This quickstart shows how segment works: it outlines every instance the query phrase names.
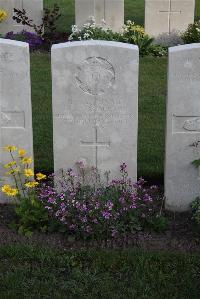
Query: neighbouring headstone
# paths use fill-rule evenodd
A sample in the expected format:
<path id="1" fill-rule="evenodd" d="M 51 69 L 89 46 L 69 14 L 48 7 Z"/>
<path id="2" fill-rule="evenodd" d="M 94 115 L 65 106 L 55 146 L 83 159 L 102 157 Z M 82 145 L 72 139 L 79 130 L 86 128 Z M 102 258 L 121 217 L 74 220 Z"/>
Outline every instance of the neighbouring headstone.
<path id="1" fill-rule="evenodd" d="M 111 171 L 111 178 L 119 174 L 118 172 L 120 163 L 125 162 L 128 166 L 129 172 L 131 177 L 136 179 L 137 175 L 137 141 L 138 119 L 138 72 L 139 56 L 138 47 L 132 45 L 114 42 L 104 41 L 85 41 L 60 44 L 52 46 L 52 70 L 53 92 L 53 117 L 54 139 L 54 170 L 58 171 L 59 169 L 72 167 L 80 160 L 86 161 L 87 167 L 96 167 L 102 172 L 107 171 Z"/>
<path id="2" fill-rule="evenodd" d="M 187 45 L 175 47 L 169 49 L 168 93 L 167 112 L 167 125 L 166 148 L 165 183 L 166 208 L 175 211 L 184 211 L 188 209 L 190 204 L 196 197 L 200 195 L 200 173 L 199 169 L 192 165 L 192 161 L 200 159 L 200 44 L 190 44 L 192 45 Z"/>
<path id="3" fill-rule="evenodd" d="M 30 82 L 30 70 L 29 51 L 29 47 L 27 43 L 2 39 L 0 39 L 0 184 L 9 183 L 9 177 L 4 176 L 5 170 L 3 165 L 9 162 L 11 158 L 7 152 L 3 152 L 2 148 L 7 145 L 14 145 L 20 148 L 24 148 L 27 152 L 28 155 L 33 155 L 33 146 L 32 123 L 31 93 Z M 6 200 L 0 192 L 0 202 Z"/>
<path id="4" fill-rule="evenodd" d="M 189 24 L 194 22 L 195 0 L 145 0 L 145 32 L 151 36 L 157 36 L 164 33 L 168 33 L 169 34 L 175 31 L 180 32 L 186 30 Z"/>
<path id="5" fill-rule="evenodd" d="M 12 31 L 15 33 L 22 31 L 24 29 L 30 32 L 34 32 L 35 31 L 31 28 L 27 26 L 25 26 L 20 23 L 19 24 L 11 18 L 14 16 L 14 8 L 21 9 L 19 10 L 25 9 L 29 18 L 33 20 L 36 25 L 40 25 L 42 23 L 43 11 L 43 0 L 0 0 L 0 9 L 4 9 L 8 14 L 8 18 L 0 24 L 0 32 L 1 34 L 5 34 L 8 32 Z"/>
<path id="6" fill-rule="evenodd" d="M 103 20 L 106 22 L 105 26 L 113 30 L 114 31 L 119 31 L 121 30 L 123 25 L 124 25 L 124 0 L 75 0 L 75 9 L 76 25 L 80 27 L 87 23 L 91 20 L 91 16 L 95 18 L 95 22 L 99 25 L 103 24 Z"/>

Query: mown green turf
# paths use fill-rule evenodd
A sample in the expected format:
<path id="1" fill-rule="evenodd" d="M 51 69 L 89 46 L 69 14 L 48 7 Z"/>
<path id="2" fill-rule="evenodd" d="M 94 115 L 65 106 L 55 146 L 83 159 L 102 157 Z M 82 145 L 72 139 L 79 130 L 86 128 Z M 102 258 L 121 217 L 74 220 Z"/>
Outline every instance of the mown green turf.
<path id="1" fill-rule="evenodd" d="M 167 58 L 159 58 L 145 57 L 140 59 L 140 69 L 139 92 L 139 124 L 138 163 L 138 175 L 146 178 L 149 180 L 155 179 L 159 180 L 163 177 L 164 167 L 164 155 L 165 133 L 165 113 L 167 86 Z"/>
<path id="2" fill-rule="evenodd" d="M 167 58 L 158 58 L 146 57 L 140 59 L 139 105 L 139 135 L 138 158 L 138 175 L 150 179 L 163 179 L 164 157 L 165 120 L 166 79 L 167 73 Z M 50 62 L 50 56 L 47 54 L 31 54 L 31 61 L 32 86 L 33 104 L 34 145 L 35 149 L 35 166 L 37 170 L 41 170 L 47 172 L 53 172 L 52 126 L 51 103 L 51 85 Z M 144 14 L 144 0 L 125 0 L 125 15 L 126 19 L 133 19 L 139 23 L 143 24 Z M 61 7 L 63 15 L 59 23 L 58 29 L 64 31 L 69 29 L 69 24 L 74 24 L 74 1 L 70 0 L 58 0 L 57 2 Z M 200 15 L 200 1 L 196 1 L 196 15 Z M 46 0 L 45 5 L 51 7 L 54 1 Z"/>
<path id="3" fill-rule="evenodd" d="M 74 298 L 113 299 L 122 298 L 127 299 L 148 299 L 198 299 L 200 290 L 200 255 L 195 255 L 148 253 L 130 250 L 116 251 L 94 251 L 71 253 L 39 248 L 15 246 L 0 248 L 0 298 L 17 298 L 21 299 L 30 298 L 57 298 L 69 299 Z"/>
<path id="4" fill-rule="evenodd" d="M 50 54 L 31 54 L 31 70 L 32 92 L 33 122 L 34 144 L 34 150 L 35 168 L 42 171 L 47 172 L 53 172 L 53 146 L 52 137 L 53 133 L 52 120 L 52 111 L 51 92 L 52 88 L 51 83 L 51 73 L 50 58 Z"/>

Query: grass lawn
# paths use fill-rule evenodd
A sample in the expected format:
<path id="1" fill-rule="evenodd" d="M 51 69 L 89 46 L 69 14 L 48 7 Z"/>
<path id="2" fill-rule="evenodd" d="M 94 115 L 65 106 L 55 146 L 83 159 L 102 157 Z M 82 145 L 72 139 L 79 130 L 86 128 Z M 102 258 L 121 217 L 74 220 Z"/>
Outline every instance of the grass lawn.
<path id="1" fill-rule="evenodd" d="M 29 246 L 11 246 L 0 248 L 0 298 L 46 298 L 88 298 L 105 298 L 114 299 L 121 298 L 158 299 L 162 298 L 187 299 L 191 298 L 195 299 L 199 298 L 200 284 L 200 255 L 169 254 L 159 253 L 146 253 L 139 251 L 128 250 L 118 251 L 114 250 L 110 251 L 87 251 L 73 252 L 57 251 L 44 248 L 36 248 Z"/>
<path id="2" fill-rule="evenodd" d="M 163 179 L 164 155 L 165 121 L 166 78 L 167 74 L 167 58 L 156 58 L 146 57 L 140 59 L 140 72 L 139 95 L 139 135 L 138 158 L 138 175 L 150 179 Z M 41 170 L 47 172 L 53 171 L 52 132 L 51 99 L 51 85 L 50 62 L 50 55 L 46 54 L 31 54 L 31 61 L 32 88 L 33 102 L 33 116 L 34 136 L 35 158 L 35 166 L 37 170 Z M 74 1 L 70 0 L 57 0 L 56 2 L 60 5 L 63 15 L 59 23 L 58 30 L 64 31 L 69 30 L 71 24 L 74 24 Z M 125 15 L 126 19 L 133 19 L 138 23 L 143 24 L 144 18 L 144 0 L 125 0 Z M 196 1 L 196 15 L 200 16 L 200 1 Z M 50 7 L 56 1 L 50 0 L 45 0 L 45 6 Z"/>

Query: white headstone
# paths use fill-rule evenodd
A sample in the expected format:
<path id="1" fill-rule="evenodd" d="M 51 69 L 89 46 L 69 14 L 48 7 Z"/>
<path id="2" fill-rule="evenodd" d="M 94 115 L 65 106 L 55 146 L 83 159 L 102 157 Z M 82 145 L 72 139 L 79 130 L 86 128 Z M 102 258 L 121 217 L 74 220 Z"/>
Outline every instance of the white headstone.
<path id="1" fill-rule="evenodd" d="M 35 24 L 39 25 L 42 23 L 43 11 L 43 0 L 0 0 L 0 9 L 4 9 L 8 14 L 8 18 L 0 24 L 0 32 L 1 34 L 5 34 L 8 32 L 12 31 L 15 33 L 22 31 L 24 29 L 30 32 L 34 32 L 34 31 L 31 27 L 25 26 L 20 23 L 19 24 L 14 20 L 12 18 L 14 15 L 14 8 L 22 10 L 23 9 L 25 9 L 29 18 L 33 20 Z"/>
<path id="2" fill-rule="evenodd" d="M 181 32 L 186 30 L 189 24 L 194 22 L 195 0 L 145 0 L 145 32 L 151 36 L 157 36 L 163 33 L 167 33 L 169 34 L 174 31 Z"/>
<path id="3" fill-rule="evenodd" d="M 199 145 L 200 137 L 200 44 L 190 44 L 192 45 L 187 45 L 175 47 L 169 49 L 168 99 L 167 106 L 167 125 L 166 148 L 165 186 L 166 203 L 166 207 L 171 210 L 183 211 L 188 209 L 190 204 L 196 197 L 200 195 L 200 173 L 198 168 L 190 163 L 196 159 L 200 159 L 200 149 Z"/>
<path id="4" fill-rule="evenodd" d="M 93 18 L 94 16 L 96 24 L 102 25 L 102 21 L 103 19 L 106 23 L 106 27 L 108 27 L 114 31 L 119 31 L 121 30 L 123 25 L 124 25 L 124 0 L 75 0 L 75 9 L 76 25 L 80 27 L 89 22 L 92 16 Z"/>
<path id="5" fill-rule="evenodd" d="M 111 171 L 111 177 L 118 175 L 119 165 L 123 162 L 127 163 L 131 177 L 136 179 L 137 175 L 137 139 L 138 117 L 138 71 L 139 57 L 138 48 L 132 45 L 114 42 L 102 41 L 87 41 L 85 42 L 75 42 L 56 45 L 52 46 L 53 113 L 54 141 L 54 170 L 56 171 L 62 168 L 74 167 L 75 163 L 80 160 L 85 160 L 88 167 L 94 166 L 103 171 Z"/>
<path id="6" fill-rule="evenodd" d="M 2 148 L 7 145 L 14 145 L 20 148 L 24 148 L 29 155 L 33 155 L 33 146 L 32 123 L 31 95 L 30 80 L 30 70 L 29 51 L 29 47 L 27 43 L 0 39 L 0 150 L 0 186 L 4 183 L 9 183 L 9 179 L 4 174 L 6 170 L 4 169 L 3 165 L 7 163 L 11 160 L 7 152 L 3 152 Z M 0 192 L 0 201 L 1 203 L 4 199 Z"/>

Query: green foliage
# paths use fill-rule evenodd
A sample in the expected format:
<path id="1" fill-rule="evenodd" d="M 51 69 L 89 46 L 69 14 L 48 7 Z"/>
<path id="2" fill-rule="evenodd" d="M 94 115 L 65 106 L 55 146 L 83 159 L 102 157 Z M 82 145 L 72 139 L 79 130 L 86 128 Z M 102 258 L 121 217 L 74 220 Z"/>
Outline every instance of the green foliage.
<path id="1" fill-rule="evenodd" d="M 168 51 L 167 47 L 155 44 L 151 44 L 148 50 L 148 54 L 152 56 L 159 57 L 167 56 L 168 52 Z"/>
<path id="2" fill-rule="evenodd" d="M 149 49 L 153 41 L 153 38 L 150 38 L 145 32 L 143 27 L 135 24 L 135 23 L 131 21 L 127 21 L 123 28 L 123 32 L 121 35 L 121 40 L 124 42 L 136 45 L 139 47 L 140 53 L 141 56 L 148 55 L 149 53 Z"/>
<path id="3" fill-rule="evenodd" d="M 185 44 L 195 43 L 199 43 L 200 41 L 200 20 L 199 20 L 194 23 L 195 24 L 190 24 L 187 29 L 182 35 L 181 37 L 183 40 Z"/>
<path id="4" fill-rule="evenodd" d="M 150 218 L 147 223 L 147 227 L 150 228 L 154 229 L 152 230 L 158 233 L 161 233 L 167 230 L 169 226 L 169 220 L 165 217 L 162 215 L 155 215 L 155 216 Z"/>
<path id="5" fill-rule="evenodd" d="M 198 160 L 194 160 L 192 163 L 195 167 L 199 167 L 200 165 L 200 159 L 196 159 Z"/>
<path id="6" fill-rule="evenodd" d="M 33 191 L 32 196 L 29 196 L 29 198 L 24 197 L 20 197 L 17 205 L 15 209 L 16 214 L 17 216 L 17 220 L 15 224 L 14 225 L 18 230 L 18 232 L 28 236 L 32 234 L 33 230 L 37 229 L 38 230 L 45 232 L 47 229 L 49 221 L 50 220 L 47 212 L 41 202 L 36 197 L 35 191 L 34 193 Z"/>
<path id="7" fill-rule="evenodd" d="M 152 46 L 153 38 L 151 38 L 144 32 L 144 28 L 138 25 L 135 25 L 135 22 L 127 21 L 123 28 L 121 33 L 116 33 L 109 29 L 104 28 L 104 23 L 100 26 L 96 24 L 94 18 L 89 23 L 84 25 L 82 29 L 79 29 L 76 25 L 72 26 L 72 32 L 69 39 L 70 41 L 95 40 L 101 40 L 116 41 L 133 44 L 138 46 L 140 51 L 140 55 L 143 56 L 147 55 L 151 53 L 155 56 L 162 56 L 166 54 L 166 50 L 160 46 L 159 47 Z"/>
<path id="8" fill-rule="evenodd" d="M 196 223 L 199 227 L 200 225 L 200 197 L 197 198 L 193 201 L 191 205 L 192 211 L 192 218 Z"/>

